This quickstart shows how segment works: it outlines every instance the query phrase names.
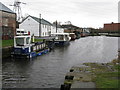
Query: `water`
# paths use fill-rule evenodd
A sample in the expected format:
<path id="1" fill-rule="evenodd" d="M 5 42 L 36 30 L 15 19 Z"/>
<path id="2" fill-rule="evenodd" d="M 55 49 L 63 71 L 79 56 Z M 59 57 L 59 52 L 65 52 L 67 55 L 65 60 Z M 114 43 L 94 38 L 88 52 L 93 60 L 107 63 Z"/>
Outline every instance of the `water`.
<path id="1" fill-rule="evenodd" d="M 56 88 L 60 87 L 61 84 L 63 84 L 65 75 L 69 70 L 72 66 L 82 64 L 80 63 L 89 62 L 100 62 L 105 63 L 103 62 L 108 62 L 117 57 L 118 45 L 118 38 L 116 37 L 110 37 L 100 36 L 98 37 L 91 37 L 81 38 L 77 40 L 73 41 L 71 41 L 69 46 L 65 47 L 58 47 L 56 48 L 51 52 L 45 55 L 41 56 L 29 61 L 27 60 L 3 60 L 2 68 L 3 70 L 3 87 L 6 88 Z"/>

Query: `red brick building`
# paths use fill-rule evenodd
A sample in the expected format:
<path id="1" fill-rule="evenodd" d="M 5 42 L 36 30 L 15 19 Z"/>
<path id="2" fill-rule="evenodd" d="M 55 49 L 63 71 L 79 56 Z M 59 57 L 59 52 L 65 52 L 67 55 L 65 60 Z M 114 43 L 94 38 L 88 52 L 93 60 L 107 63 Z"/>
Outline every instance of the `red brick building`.
<path id="1" fill-rule="evenodd" d="M 120 31 L 120 23 L 112 23 L 114 22 L 108 24 L 104 24 L 104 26 L 103 30 L 107 31 L 116 32 Z"/>
<path id="2" fill-rule="evenodd" d="M 2 30 L 2 39 L 4 40 L 11 39 L 15 36 L 13 35 L 16 35 L 16 14 L 11 10 L 0 2 L 0 27 Z"/>

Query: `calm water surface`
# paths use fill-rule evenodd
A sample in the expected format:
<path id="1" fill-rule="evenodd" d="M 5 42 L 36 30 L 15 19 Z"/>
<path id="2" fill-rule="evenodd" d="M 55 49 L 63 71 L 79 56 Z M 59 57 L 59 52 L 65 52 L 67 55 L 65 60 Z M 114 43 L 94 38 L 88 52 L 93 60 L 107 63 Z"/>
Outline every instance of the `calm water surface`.
<path id="1" fill-rule="evenodd" d="M 45 55 L 37 57 L 32 60 L 28 61 L 29 60 L 13 60 L 7 59 L 9 60 L 3 60 L 2 68 L 3 70 L 3 87 L 6 88 L 56 88 L 60 87 L 61 84 L 63 84 L 65 75 L 69 70 L 72 66 L 80 64 L 86 62 L 108 62 L 117 57 L 118 45 L 118 38 L 116 37 L 109 37 L 102 36 L 98 37 L 91 37 L 81 38 L 77 40 L 73 41 L 71 41 L 69 46 L 65 47 L 57 47 L 51 52 Z"/>

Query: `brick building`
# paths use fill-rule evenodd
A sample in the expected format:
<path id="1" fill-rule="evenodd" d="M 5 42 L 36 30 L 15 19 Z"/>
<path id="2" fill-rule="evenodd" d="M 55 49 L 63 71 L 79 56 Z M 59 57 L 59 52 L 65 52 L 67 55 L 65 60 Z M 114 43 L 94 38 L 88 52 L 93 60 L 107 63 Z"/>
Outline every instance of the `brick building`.
<path id="1" fill-rule="evenodd" d="M 103 30 L 106 31 L 116 32 L 120 31 L 120 23 L 115 23 L 111 22 L 113 23 L 104 24 L 104 26 Z"/>
<path id="2" fill-rule="evenodd" d="M 13 35 L 16 35 L 16 14 L 11 10 L 0 2 L 0 28 L 2 28 L 2 39 L 5 40 L 11 39 L 15 36 Z"/>

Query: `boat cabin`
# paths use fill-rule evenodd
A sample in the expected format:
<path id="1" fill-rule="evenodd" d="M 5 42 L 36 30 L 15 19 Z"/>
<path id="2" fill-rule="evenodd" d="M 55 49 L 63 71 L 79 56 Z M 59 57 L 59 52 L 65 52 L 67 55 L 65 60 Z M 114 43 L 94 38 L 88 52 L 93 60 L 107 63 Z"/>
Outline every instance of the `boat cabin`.
<path id="1" fill-rule="evenodd" d="M 58 41 L 68 41 L 72 38 L 69 36 L 69 33 L 55 33 L 51 34 L 51 36 L 55 36 L 55 40 Z"/>
<path id="2" fill-rule="evenodd" d="M 14 47 L 29 46 L 31 43 L 31 36 L 15 36 L 14 39 Z"/>
<path id="3" fill-rule="evenodd" d="M 56 46 L 64 46 L 69 45 L 69 42 L 71 38 L 69 35 L 69 33 L 54 33 L 50 35 L 55 37 L 55 38 L 54 42 Z"/>
<path id="4" fill-rule="evenodd" d="M 71 38 L 71 40 L 75 40 L 76 38 L 76 37 L 75 33 L 69 33 L 69 35 Z"/>

